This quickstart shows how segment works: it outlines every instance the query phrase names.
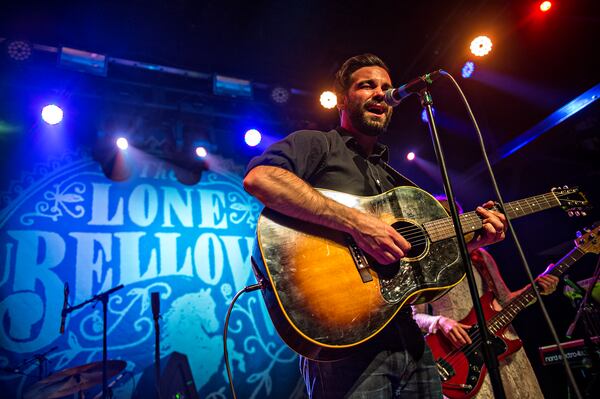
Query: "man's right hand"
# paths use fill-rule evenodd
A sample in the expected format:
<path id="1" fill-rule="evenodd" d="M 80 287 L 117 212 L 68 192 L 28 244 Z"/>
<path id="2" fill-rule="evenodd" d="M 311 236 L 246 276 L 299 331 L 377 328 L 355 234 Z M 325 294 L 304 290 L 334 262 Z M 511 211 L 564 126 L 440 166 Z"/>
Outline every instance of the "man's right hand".
<path id="1" fill-rule="evenodd" d="M 465 325 L 447 317 L 441 316 L 438 320 L 438 325 L 445 337 L 447 337 L 456 348 L 459 348 L 464 345 L 472 343 L 467 331 L 471 326 Z"/>
<path id="2" fill-rule="evenodd" d="M 380 264 L 390 264 L 399 260 L 404 257 L 411 247 L 409 242 L 391 226 L 376 217 L 366 213 L 354 210 L 352 229 L 351 228 L 350 233 L 359 247 L 370 255 Z"/>

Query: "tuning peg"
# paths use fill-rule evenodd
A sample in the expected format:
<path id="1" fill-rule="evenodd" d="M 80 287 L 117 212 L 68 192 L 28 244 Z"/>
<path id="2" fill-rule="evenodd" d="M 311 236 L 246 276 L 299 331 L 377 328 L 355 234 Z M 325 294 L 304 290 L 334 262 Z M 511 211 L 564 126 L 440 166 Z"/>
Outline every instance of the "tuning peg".
<path id="1" fill-rule="evenodd" d="M 570 211 L 570 209 L 567 213 L 567 214 L 569 217 L 573 217 L 573 211 Z"/>
<path id="2" fill-rule="evenodd" d="M 587 217 L 587 214 L 584 210 L 583 212 L 582 210 L 581 215 L 585 217 L 586 215 Z"/>
<path id="3" fill-rule="evenodd" d="M 576 212 L 575 210 L 575 216 L 579 217 L 580 215 L 581 217 L 581 212 L 577 210 Z"/>
<path id="4" fill-rule="evenodd" d="M 555 191 L 557 188 L 558 187 L 553 187 L 552 186 L 551 191 Z"/>
<path id="5" fill-rule="evenodd" d="M 576 233 L 576 237 L 579 238 L 582 236 L 582 232 L 581 231 L 577 231 Z"/>
<path id="6" fill-rule="evenodd" d="M 588 227 L 584 227 L 583 229 L 586 233 L 590 233 L 591 231 L 592 230 Z"/>
<path id="7" fill-rule="evenodd" d="M 565 185 L 564 184 L 563 189 L 568 189 L 568 187 L 569 186 Z"/>

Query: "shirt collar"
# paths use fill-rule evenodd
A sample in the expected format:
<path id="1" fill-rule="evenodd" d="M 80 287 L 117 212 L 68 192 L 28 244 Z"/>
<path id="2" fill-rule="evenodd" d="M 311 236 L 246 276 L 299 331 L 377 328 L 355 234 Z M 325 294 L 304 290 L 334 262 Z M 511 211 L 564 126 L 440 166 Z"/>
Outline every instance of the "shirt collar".
<path id="1" fill-rule="evenodd" d="M 340 135 L 346 146 L 364 156 L 364 154 L 355 137 L 347 130 L 340 126 L 335 129 Z M 377 142 L 374 148 L 372 154 L 368 158 L 374 162 L 378 162 L 380 159 L 384 162 L 388 162 L 389 158 L 389 148 L 387 145 Z"/>

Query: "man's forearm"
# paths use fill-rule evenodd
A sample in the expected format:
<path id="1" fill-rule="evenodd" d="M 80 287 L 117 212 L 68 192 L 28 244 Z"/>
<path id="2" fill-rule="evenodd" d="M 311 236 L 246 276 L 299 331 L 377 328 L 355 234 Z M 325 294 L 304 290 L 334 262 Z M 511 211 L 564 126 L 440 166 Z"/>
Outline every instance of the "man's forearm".
<path id="1" fill-rule="evenodd" d="M 258 199 L 267 207 L 289 216 L 342 231 L 347 231 L 351 229 L 352 216 L 356 211 L 324 196 L 304 181 L 292 173 L 284 169 L 270 166 L 257 166 L 249 172 L 244 181 L 244 189 Z"/>

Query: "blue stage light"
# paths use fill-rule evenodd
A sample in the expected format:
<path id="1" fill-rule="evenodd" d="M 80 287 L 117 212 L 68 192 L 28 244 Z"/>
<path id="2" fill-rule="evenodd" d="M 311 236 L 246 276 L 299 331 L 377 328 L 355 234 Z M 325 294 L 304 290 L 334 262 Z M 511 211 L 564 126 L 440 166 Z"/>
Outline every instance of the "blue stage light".
<path id="1" fill-rule="evenodd" d="M 248 146 L 253 147 L 258 145 L 261 141 L 261 133 L 256 129 L 251 129 L 245 132 L 245 141 Z"/>
<path id="2" fill-rule="evenodd" d="M 43 107 L 41 115 L 43 120 L 47 123 L 51 125 L 55 125 L 61 122 L 63 118 L 63 110 L 59 107 L 53 104 L 50 104 Z"/>
<path id="3" fill-rule="evenodd" d="M 123 137 L 120 137 L 116 140 L 116 144 L 118 148 L 122 150 L 126 150 L 128 147 L 129 146 L 128 141 L 127 139 Z"/>
<path id="4" fill-rule="evenodd" d="M 467 61 L 464 65 L 462 69 L 462 77 L 465 78 L 470 78 L 472 75 L 475 69 L 475 63 L 471 61 Z"/>
<path id="5" fill-rule="evenodd" d="M 505 158 L 522 148 L 543 134 L 572 116 L 584 108 L 592 104 L 600 98 L 600 83 L 599 83 L 552 113 L 547 117 L 531 128 L 504 145 L 500 149 L 500 159 Z"/>
<path id="6" fill-rule="evenodd" d="M 205 158 L 208 154 L 208 152 L 206 148 L 202 146 L 198 146 L 195 150 L 196 155 L 200 158 Z"/>
<path id="7" fill-rule="evenodd" d="M 424 123 L 428 123 L 428 116 L 426 110 L 427 109 L 423 109 L 421 115 L 421 119 Z M 435 117 L 435 108 L 432 108 L 432 112 Z"/>

